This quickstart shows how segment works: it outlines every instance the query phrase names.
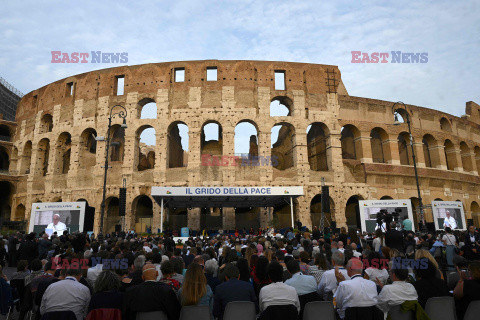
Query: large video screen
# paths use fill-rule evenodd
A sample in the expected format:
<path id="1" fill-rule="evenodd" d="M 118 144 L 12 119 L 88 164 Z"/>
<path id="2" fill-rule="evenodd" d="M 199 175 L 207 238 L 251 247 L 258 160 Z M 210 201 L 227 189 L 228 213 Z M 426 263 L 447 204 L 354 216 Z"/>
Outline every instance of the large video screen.
<path id="1" fill-rule="evenodd" d="M 37 234 L 43 231 L 50 235 L 57 233 L 57 235 L 62 235 L 64 231 L 68 231 L 70 233 L 78 231 L 82 232 L 85 212 L 85 202 L 59 202 L 55 203 L 33 203 L 30 219 L 29 232 L 36 232 Z"/>
<path id="2" fill-rule="evenodd" d="M 403 220 L 409 219 L 412 226 L 412 231 L 415 231 L 412 209 L 410 199 L 402 199 L 398 200 L 363 200 L 359 201 L 359 207 L 362 230 L 373 234 L 377 228 L 381 228 L 383 232 L 387 228 L 385 223 L 381 224 L 377 223 L 377 216 L 385 213 L 392 214 L 396 221 L 397 221 L 398 229 L 403 229 Z"/>
<path id="3" fill-rule="evenodd" d="M 466 230 L 465 216 L 464 211 L 463 204 L 458 201 L 432 201 L 432 208 L 436 230 L 443 230 L 447 227 L 449 227 L 453 230 Z"/>

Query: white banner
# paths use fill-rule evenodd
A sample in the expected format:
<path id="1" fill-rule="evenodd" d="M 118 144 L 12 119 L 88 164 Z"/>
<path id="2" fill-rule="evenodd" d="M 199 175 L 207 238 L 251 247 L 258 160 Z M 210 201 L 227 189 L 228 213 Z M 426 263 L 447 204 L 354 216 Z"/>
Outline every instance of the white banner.
<path id="1" fill-rule="evenodd" d="M 151 196 L 189 196 L 193 197 L 198 196 L 268 196 L 303 196 L 303 186 L 295 186 L 293 187 L 152 187 Z"/>

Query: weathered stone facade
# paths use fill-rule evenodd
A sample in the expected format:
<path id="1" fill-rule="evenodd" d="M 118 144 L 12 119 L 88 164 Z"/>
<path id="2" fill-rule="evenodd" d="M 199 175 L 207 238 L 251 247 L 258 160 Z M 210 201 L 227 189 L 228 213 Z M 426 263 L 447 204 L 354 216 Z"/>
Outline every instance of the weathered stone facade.
<path id="1" fill-rule="evenodd" d="M 18 107 L 14 158 L 9 172 L 20 177 L 12 205 L 11 220 L 29 219 L 31 204 L 35 202 L 87 200 L 90 207 L 95 207 L 94 228 L 98 232 L 102 195 L 105 142 L 95 142 L 94 136 L 106 136 L 109 111 L 116 104 L 127 108 L 127 130 L 120 132 L 121 119 L 115 117 L 110 135 L 119 144 L 112 149 L 107 191 L 106 229 L 110 231 L 122 220 L 118 216 L 118 190 L 126 178 L 127 190 L 127 211 L 124 228 L 142 230 L 149 224 L 156 231 L 160 224 L 160 207 L 150 196 L 150 187 L 158 186 L 303 186 L 306 194 L 295 201 L 295 216 L 305 225 L 312 226 L 312 212 L 317 213 L 321 178 L 330 186 L 331 218 L 340 226 L 357 224 L 358 200 L 388 197 L 396 199 L 411 199 L 415 208 L 418 202 L 406 124 L 393 126 L 392 102 L 349 96 L 342 82 L 338 66 L 282 62 L 205 60 L 201 61 L 175 62 L 112 68 L 76 75 L 50 84 L 24 96 Z M 408 105 L 412 126 L 423 200 L 426 205 L 435 199 L 462 201 L 468 218 L 477 217 L 474 223 L 479 224 L 480 180 L 480 105 L 469 101 L 466 106 L 466 116 L 459 118 L 439 111 Z M 250 154 L 265 158 L 277 155 L 280 162 L 275 166 L 202 166 L 202 154 L 234 156 L 235 127 L 243 121 L 253 124 L 257 131 L 257 140 L 250 140 Z M 178 215 L 192 228 L 197 229 L 210 221 L 221 222 L 224 229 L 236 227 L 235 208 L 223 208 L 221 213 L 216 209 L 186 208 Z M 275 221 L 275 214 L 283 217 L 289 214 L 289 208 L 253 208 L 245 217 L 258 216 L 259 226 L 266 226 Z M 139 135 L 146 128 L 155 128 L 156 144 L 152 152 L 140 154 Z M 218 141 L 204 141 L 202 127 L 211 122 L 219 124 L 221 133 Z M 176 123 L 188 125 L 189 145 L 188 153 L 181 149 Z M 157 119 L 139 119 L 140 111 L 146 102 L 156 102 Z M 287 116 L 271 117 L 270 110 L 271 101 L 279 101 L 290 110 Z M 285 90 L 275 90 L 275 71 L 284 71 Z M 278 140 L 271 149 L 271 129 L 281 123 Z M 217 68 L 217 81 L 206 81 L 206 69 Z M 124 94 L 117 95 L 117 81 L 125 78 Z M 176 70 L 184 70 L 185 78 L 181 83 L 175 77 Z M 431 212 L 427 212 L 427 221 L 432 221 Z"/>

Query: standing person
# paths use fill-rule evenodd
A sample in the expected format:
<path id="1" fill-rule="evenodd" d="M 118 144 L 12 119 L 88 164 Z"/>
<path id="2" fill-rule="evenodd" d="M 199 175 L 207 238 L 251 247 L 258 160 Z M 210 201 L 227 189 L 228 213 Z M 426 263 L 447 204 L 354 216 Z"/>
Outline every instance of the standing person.
<path id="1" fill-rule="evenodd" d="M 396 230 L 396 222 L 391 222 L 390 224 L 390 228 L 385 234 L 385 242 L 386 246 L 392 249 L 396 249 L 400 252 L 404 252 L 404 244 L 403 233 L 400 231 Z"/>
<path id="2" fill-rule="evenodd" d="M 375 237 L 372 243 L 372 244 L 374 251 L 379 253 L 380 255 L 381 253 L 381 248 L 385 246 L 385 240 L 384 233 L 379 229 L 378 228 L 375 232 Z"/>
<path id="3" fill-rule="evenodd" d="M 52 242 L 48 240 L 48 234 L 44 233 L 42 236 L 42 238 L 39 242 L 38 245 L 39 259 L 43 259 L 47 257 L 48 252 L 52 246 Z"/>
<path id="4" fill-rule="evenodd" d="M 227 281 L 217 287 L 214 298 L 213 315 L 219 319 L 217 320 L 222 320 L 226 305 L 230 302 L 237 301 L 250 301 L 255 303 L 257 312 L 258 312 L 258 303 L 252 284 L 239 280 L 240 273 L 238 268 L 234 265 L 229 263 L 225 267 L 224 275 Z"/>
<path id="5" fill-rule="evenodd" d="M 442 236 L 442 241 L 443 243 L 446 247 L 446 255 L 447 265 L 450 271 L 454 269 L 453 261 L 453 258 L 455 254 L 455 248 L 457 248 L 457 243 L 455 235 L 452 234 L 452 230 L 450 227 L 446 227 L 445 230 L 446 234 Z"/>
<path id="6" fill-rule="evenodd" d="M 36 242 L 35 241 L 35 234 L 32 232 L 25 237 L 25 241 L 20 244 L 18 251 L 18 260 L 27 260 L 29 264 L 35 259 L 38 258 L 38 247 Z"/>
<path id="7" fill-rule="evenodd" d="M 79 269 L 68 269 L 66 273 L 67 277 L 63 280 L 50 284 L 43 295 L 40 310 L 41 316 L 48 312 L 63 311 L 72 311 L 75 313 L 77 320 L 83 320 L 87 314 L 87 309 L 91 298 L 90 291 L 88 288 L 79 282 L 83 272 Z"/>
<path id="8" fill-rule="evenodd" d="M 202 266 L 196 263 L 191 263 L 187 269 L 183 285 L 178 294 L 182 306 L 208 306 L 211 313 L 213 310 L 213 293 L 210 287 L 207 283 L 207 280 L 204 274 Z"/>
<path id="9" fill-rule="evenodd" d="M 17 261 L 17 245 L 19 241 L 18 240 L 18 232 L 16 235 L 12 235 L 9 237 L 8 244 L 8 266 L 11 267 L 16 267 Z"/>
<path id="10" fill-rule="evenodd" d="M 465 257 L 470 260 L 478 259 L 480 255 L 480 250 L 479 246 L 480 238 L 478 234 L 475 230 L 475 226 L 469 226 L 468 228 L 468 232 L 465 237 Z"/>

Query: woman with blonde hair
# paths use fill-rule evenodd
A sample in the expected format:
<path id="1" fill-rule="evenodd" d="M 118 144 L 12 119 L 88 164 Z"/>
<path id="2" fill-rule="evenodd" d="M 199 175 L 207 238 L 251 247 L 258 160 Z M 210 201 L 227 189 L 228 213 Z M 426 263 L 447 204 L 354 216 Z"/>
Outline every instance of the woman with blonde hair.
<path id="1" fill-rule="evenodd" d="M 420 249 L 415 252 L 415 260 L 426 259 L 427 259 L 435 266 L 436 272 L 436 277 L 442 279 L 443 281 L 444 277 L 443 274 L 441 271 L 437 261 L 435 259 L 429 251 L 424 249 Z"/>
<path id="2" fill-rule="evenodd" d="M 246 261 L 247 259 L 248 265 L 251 269 L 250 260 L 251 262 L 251 258 L 255 253 L 255 249 L 254 249 L 250 246 L 246 248 L 245 255 L 245 256 Z"/>
<path id="3" fill-rule="evenodd" d="M 196 263 L 191 263 L 188 268 L 186 272 L 182 288 L 179 291 L 179 299 L 182 306 L 199 305 L 205 305 L 209 306 L 211 313 L 213 309 L 213 293 L 209 285 L 207 285 L 207 280 L 204 273 L 202 266 Z"/>
<path id="4" fill-rule="evenodd" d="M 264 255 L 268 260 L 270 262 L 272 261 L 273 251 L 271 249 L 267 249 L 264 251 Z"/>

